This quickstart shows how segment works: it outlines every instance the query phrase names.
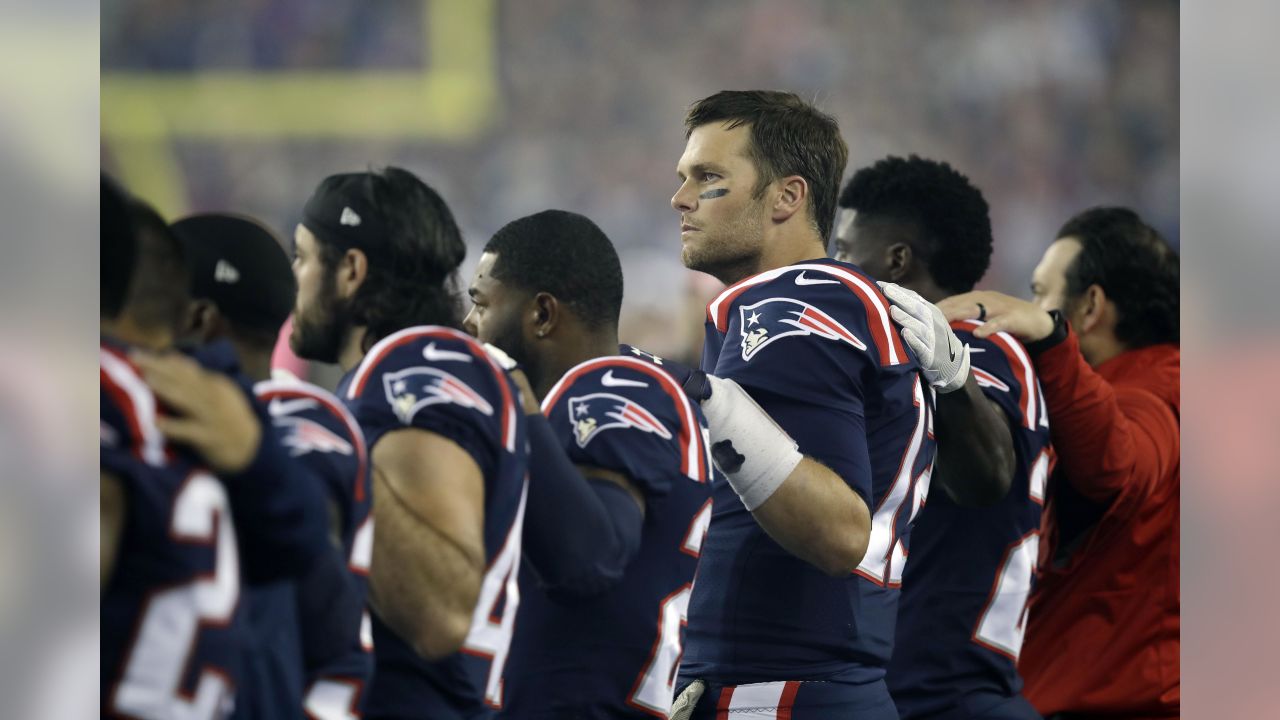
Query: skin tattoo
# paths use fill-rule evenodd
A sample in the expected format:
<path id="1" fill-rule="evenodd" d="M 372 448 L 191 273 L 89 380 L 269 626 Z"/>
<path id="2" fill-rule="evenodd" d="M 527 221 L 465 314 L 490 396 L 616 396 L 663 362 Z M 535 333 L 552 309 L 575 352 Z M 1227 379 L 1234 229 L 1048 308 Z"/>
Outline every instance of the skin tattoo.
<path id="1" fill-rule="evenodd" d="M 709 190 L 699 195 L 699 200 L 706 200 L 719 198 L 728 194 L 729 190 L 726 188 L 718 188 L 716 189 Z"/>

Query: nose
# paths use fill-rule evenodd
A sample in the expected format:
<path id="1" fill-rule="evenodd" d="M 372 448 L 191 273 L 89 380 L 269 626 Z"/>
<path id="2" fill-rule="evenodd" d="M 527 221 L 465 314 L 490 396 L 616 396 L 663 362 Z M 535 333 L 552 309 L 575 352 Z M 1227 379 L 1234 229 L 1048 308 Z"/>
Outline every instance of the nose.
<path id="1" fill-rule="evenodd" d="M 692 212 L 696 207 L 697 196 L 694 188 L 691 183 L 686 180 L 681 185 L 671 199 L 671 205 L 677 212 L 684 213 Z"/>

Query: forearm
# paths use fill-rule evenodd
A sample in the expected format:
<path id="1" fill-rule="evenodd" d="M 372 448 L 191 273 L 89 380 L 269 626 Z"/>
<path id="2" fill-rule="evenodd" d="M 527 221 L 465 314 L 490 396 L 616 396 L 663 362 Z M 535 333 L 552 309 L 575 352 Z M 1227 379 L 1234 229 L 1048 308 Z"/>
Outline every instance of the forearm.
<path id="1" fill-rule="evenodd" d="M 971 375 L 962 387 L 956 391 L 938 396 L 935 424 L 937 441 L 937 461 L 934 479 L 958 505 L 973 507 L 991 505 L 1002 499 L 1008 492 L 1016 466 L 1012 436 L 1005 414 L 985 396 Z"/>
<path id="2" fill-rule="evenodd" d="M 1051 436 L 1065 476 L 1081 493 L 1096 501 L 1104 501 L 1118 492 L 1133 473 L 1135 461 L 1138 457 L 1130 424 L 1121 412 L 1114 389 L 1089 366 L 1080 353 L 1075 333 L 1068 333 L 1065 339 L 1046 348 L 1030 347 L 1036 351 L 1032 356 L 1040 379 L 1051 424 Z"/>
<path id="3" fill-rule="evenodd" d="M 480 589 L 484 566 L 484 557 L 475 557 L 423 519 L 412 512 L 380 473 L 375 472 L 374 512 L 376 527 L 370 582 L 370 602 L 381 618 L 424 657 L 434 659 L 456 652 L 465 639 Z"/>
<path id="4" fill-rule="evenodd" d="M 767 500 L 752 512 L 757 523 L 784 549 L 834 577 L 848 575 L 858 566 L 866 552 L 872 522 L 866 503 L 836 473 L 815 460 L 805 457 Z"/>
<path id="5" fill-rule="evenodd" d="M 113 474 L 103 470 L 100 474 L 100 586 L 104 588 L 111 577 L 118 552 L 119 542 L 122 534 L 125 514 L 125 496 L 121 481 Z"/>
<path id="6" fill-rule="evenodd" d="M 622 578 L 628 565 L 638 551 L 643 517 L 642 509 L 622 485 L 603 480 L 590 480 L 566 457 L 545 418 L 540 415 L 528 417 L 531 450 L 530 479 L 524 530 L 524 553 L 547 590 L 578 595 L 591 594 L 606 590 Z M 565 517 L 573 518 L 574 522 L 564 522 Z"/>

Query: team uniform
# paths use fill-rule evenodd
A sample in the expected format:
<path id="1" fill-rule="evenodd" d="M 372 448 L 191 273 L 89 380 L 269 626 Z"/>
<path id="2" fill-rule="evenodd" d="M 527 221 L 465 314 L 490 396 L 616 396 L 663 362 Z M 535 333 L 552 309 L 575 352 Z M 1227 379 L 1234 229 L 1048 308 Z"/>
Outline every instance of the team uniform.
<path id="1" fill-rule="evenodd" d="M 507 674 L 505 718 L 603 718 L 665 716 L 672 700 L 674 672 L 680 658 L 688 602 L 704 534 L 710 520 L 713 467 L 708 450 L 705 419 L 671 376 L 644 360 L 617 356 L 592 359 L 569 370 L 544 398 L 543 411 L 572 464 L 612 470 L 626 476 L 645 497 L 646 509 L 639 550 L 620 581 L 604 592 L 580 598 L 552 597 L 541 588 L 530 564 L 524 562 L 519 582 L 523 593 Z"/>
<path id="2" fill-rule="evenodd" d="M 127 348 L 104 340 L 100 347 L 100 466 L 121 481 L 128 501 L 115 567 L 101 597 L 101 714 L 106 717 L 164 720 L 176 717 L 203 720 L 226 717 L 232 710 L 243 671 L 240 660 L 248 629 L 245 609 L 241 602 L 242 581 L 265 582 L 287 577 L 312 562 L 324 542 L 323 512 L 318 493 L 290 492 L 289 462 L 272 434 L 265 433 L 253 462 L 242 474 L 217 478 L 191 453 L 167 444 L 156 427 L 156 417 L 165 411 L 127 358 Z"/>
<path id="3" fill-rule="evenodd" d="M 1046 482 L 1053 461 L 1046 405 L 1032 364 L 1020 342 L 1003 332 L 982 340 L 971 335 L 979 321 L 962 321 L 951 325 L 960 339 L 970 345 L 972 374 L 986 396 L 999 405 L 1008 419 L 1016 456 L 1016 471 L 1008 494 L 992 507 L 960 508 L 944 492 L 935 492 L 918 515 L 911 537 L 911 560 L 905 570 L 895 649 L 886 678 L 903 720 L 1035 719 L 1040 717 L 1020 694 L 1022 683 L 1015 666 L 1022 643 L 1027 604 L 1037 560 Z"/>
<path id="4" fill-rule="evenodd" d="M 324 592 L 304 580 L 279 584 L 250 592 L 250 615 L 255 644 L 250 660 L 276 681 L 269 684 L 274 698 L 264 698 L 255 717 L 299 718 L 304 709 L 310 720 L 347 720 L 361 714 L 365 690 L 373 671 L 371 628 L 367 611 L 362 617 L 348 614 L 323 618 L 326 622 L 315 626 L 299 625 L 298 602 L 308 593 Z M 338 398 L 317 386 L 298 381 L 262 381 L 253 388 L 258 399 L 267 406 L 282 443 L 294 460 L 306 466 L 323 486 L 332 507 L 337 509 L 344 564 L 359 607 L 363 608 L 372 553 L 373 526 L 367 455 L 363 436 L 354 418 Z"/>
<path id="5" fill-rule="evenodd" d="M 869 548 L 854 575 L 834 579 L 787 552 L 765 533 L 727 485 L 716 489 L 714 509 L 690 603 L 687 646 L 680 670 L 680 686 L 699 678 L 708 684 L 693 717 L 736 717 L 735 713 L 757 712 L 753 717 L 827 718 L 838 712 L 870 718 L 897 716 L 882 679 L 892 647 L 899 589 L 907 557 L 910 521 L 926 497 L 935 449 L 932 434 L 933 395 L 891 323 L 886 300 L 874 282 L 853 265 L 823 258 L 770 270 L 734 284 L 709 305 L 702 371 L 736 381 L 798 442 L 799 450 L 837 472 L 873 512 Z"/>
<path id="6" fill-rule="evenodd" d="M 527 440 L 516 388 L 506 374 L 473 339 L 452 329 L 421 325 L 396 332 L 373 346 L 358 367 L 343 377 L 338 389 L 363 431 L 371 453 L 385 434 L 408 427 L 428 431 L 453 441 L 472 456 L 482 472 L 484 483 L 484 537 L 487 569 L 469 633 L 460 653 L 435 662 L 424 660 L 375 615 L 371 618 L 376 669 L 365 712 L 372 718 L 486 718 L 502 703 L 502 678 L 520 600 L 517 577 L 527 480 Z"/>

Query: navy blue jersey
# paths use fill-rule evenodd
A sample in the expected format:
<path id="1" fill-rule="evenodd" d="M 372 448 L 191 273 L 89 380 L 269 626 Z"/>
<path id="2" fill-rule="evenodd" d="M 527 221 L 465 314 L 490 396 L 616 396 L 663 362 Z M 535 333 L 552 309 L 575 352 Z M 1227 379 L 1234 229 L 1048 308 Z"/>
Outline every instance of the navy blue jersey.
<path id="1" fill-rule="evenodd" d="M 674 676 L 681 654 L 688 602 L 702 542 L 711 513 L 712 464 L 708 452 L 705 418 L 669 375 L 646 361 L 617 356 L 593 359 L 570 369 L 545 397 L 542 409 L 572 463 L 611 470 L 626 476 L 645 497 L 646 509 L 639 551 L 620 582 L 603 593 L 584 598 L 552 598 L 537 585 L 536 575 L 527 562 L 521 572 L 522 599 L 507 674 L 505 718 L 563 718 L 665 717 L 672 701 Z"/>
<path id="2" fill-rule="evenodd" d="M 104 342 L 100 348 L 100 468 L 120 480 L 127 499 L 126 515 L 113 572 L 101 597 L 101 716 L 158 720 L 178 717 L 205 720 L 227 716 L 240 677 L 239 646 L 246 618 L 240 602 L 241 580 L 240 555 L 226 488 L 192 454 L 166 444 L 154 422 L 163 410 L 121 348 Z"/>
<path id="3" fill-rule="evenodd" d="M 904 718 L 926 718 L 959 705 L 961 698 L 978 693 L 1002 696 L 1017 695 L 1022 685 L 1014 666 L 1022 641 L 1028 595 L 1037 558 L 1045 484 L 1052 458 L 1046 408 L 1032 364 L 1021 343 L 1004 332 L 979 340 L 971 332 L 982 323 L 967 321 L 953 324 L 959 338 L 971 346 L 971 369 L 984 394 L 1002 408 L 1010 426 L 1018 467 L 1007 496 L 996 504 L 985 508 L 959 508 L 943 493 L 934 493 L 917 519 L 903 586 L 896 647 L 886 681 Z"/>
<path id="4" fill-rule="evenodd" d="M 297 717 L 303 706 L 312 720 L 343 720 L 359 716 L 364 704 L 364 689 L 371 677 L 373 668 L 371 631 L 368 616 L 326 617 L 318 627 L 297 626 L 301 636 L 296 646 L 287 639 L 300 615 L 296 610 L 298 595 L 313 590 L 303 581 L 261 591 L 263 608 L 255 607 L 260 591 L 251 588 L 249 600 L 251 621 L 255 634 L 257 663 L 275 661 L 276 678 L 287 675 L 287 681 L 267 684 L 289 698 L 291 712 L 280 717 Z M 343 558 L 360 605 L 364 603 L 372 551 L 373 527 L 367 456 L 363 435 L 353 416 L 337 398 L 319 387 L 299 381 L 263 381 L 253 387 L 259 401 L 266 403 L 278 434 L 292 458 L 306 466 L 316 481 L 321 482 L 332 509 L 336 510 Z M 287 652 L 307 649 L 305 666 Z M 316 652 L 313 648 L 321 639 L 336 646 Z M 346 638 L 342 643 L 331 642 L 338 638 Z"/>
<path id="5" fill-rule="evenodd" d="M 385 433 L 404 428 L 415 428 L 444 436 L 469 453 L 483 473 L 485 506 L 484 535 L 487 566 L 471 629 L 460 653 L 436 662 L 425 661 L 374 614 L 372 625 L 375 659 L 375 675 L 366 710 L 371 717 L 475 718 L 490 715 L 502 702 L 502 679 L 519 603 L 517 576 L 527 478 L 528 441 L 515 385 L 478 343 L 464 334 L 444 327 L 422 326 L 402 330 L 376 343 L 358 367 L 342 379 L 338 389 L 360 425 L 371 453 Z"/>
<path id="6" fill-rule="evenodd" d="M 761 529 L 727 485 L 716 490 L 715 505 L 690 606 L 687 645 L 680 677 L 733 684 L 841 676 L 846 679 L 880 680 L 891 652 L 900 582 L 908 550 L 910 521 L 926 496 L 935 451 L 932 435 L 932 393 L 920 378 L 916 361 L 902 343 L 888 315 L 889 304 L 873 281 L 852 265 L 831 260 L 813 260 L 761 273 L 730 287 L 709 305 L 702 370 L 737 382 L 798 442 L 799 450 L 837 472 L 873 512 L 869 547 L 855 575 L 834 579 L 787 552 Z"/>

